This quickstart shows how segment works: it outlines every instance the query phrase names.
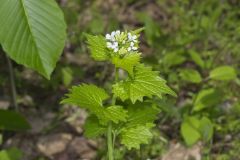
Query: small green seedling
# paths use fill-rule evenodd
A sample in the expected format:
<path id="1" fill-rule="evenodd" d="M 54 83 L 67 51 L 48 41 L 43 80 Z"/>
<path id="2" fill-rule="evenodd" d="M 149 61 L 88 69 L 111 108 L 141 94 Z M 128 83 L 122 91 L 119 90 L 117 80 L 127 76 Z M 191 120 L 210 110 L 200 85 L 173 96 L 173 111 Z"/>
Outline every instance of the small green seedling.
<path id="1" fill-rule="evenodd" d="M 114 149 L 115 141 L 119 139 L 119 142 L 124 145 L 129 149 L 139 149 L 141 144 L 147 144 L 152 137 L 151 128 L 155 126 L 154 121 L 157 117 L 159 110 L 150 100 L 155 96 L 161 98 L 163 94 L 169 94 L 175 96 L 177 95 L 166 85 L 166 81 L 159 77 L 159 72 L 153 71 L 151 67 L 146 66 L 140 62 L 141 58 L 141 53 L 138 51 L 139 47 L 139 36 L 142 29 L 137 30 L 129 32 L 114 31 L 110 34 L 106 34 L 106 37 L 99 35 L 95 36 L 91 35 L 87 35 L 87 40 L 91 53 L 92 58 L 97 61 L 110 61 L 115 67 L 115 81 L 112 87 L 112 93 L 110 94 L 103 89 L 91 84 L 82 84 L 78 86 L 74 86 L 66 96 L 62 103 L 72 104 L 80 106 L 86 109 L 90 112 L 90 115 L 86 121 L 85 127 L 85 135 L 90 138 L 94 138 L 105 134 L 107 138 L 108 152 L 108 160 L 114 160 Z M 119 80 L 119 69 L 126 71 L 126 78 Z"/>

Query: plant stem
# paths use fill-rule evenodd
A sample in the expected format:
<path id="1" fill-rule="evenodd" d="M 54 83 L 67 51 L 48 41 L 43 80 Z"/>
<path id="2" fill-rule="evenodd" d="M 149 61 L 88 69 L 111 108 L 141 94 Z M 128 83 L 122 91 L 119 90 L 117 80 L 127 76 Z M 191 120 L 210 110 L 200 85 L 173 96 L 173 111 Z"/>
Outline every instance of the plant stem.
<path id="1" fill-rule="evenodd" d="M 12 99 L 12 103 L 16 111 L 17 111 L 19 110 L 17 102 L 17 94 L 15 82 L 14 75 L 13 67 L 10 59 L 7 55 L 6 57 L 9 71 L 10 85 L 11 85 Z"/>
<path id="2" fill-rule="evenodd" d="M 113 137 L 112 128 L 112 122 L 109 122 L 108 126 L 107 137 L 108 153 L 108 159 L 110 160 L 114 160 L 114 147 L 115 137 L 116 139 L 115 134 Z M 116 67 L 115 69 L 115 84 L 118 81 L 119 77 L 119 71 Z M 114 96 L 113 95 L 112 101 L 112 105 L 115 105 L 116 101 L 116 97 Z"/>
<path id="3" fill-rule="evenodd" d="M 112 139 L 113 141 L 112 136 L 112 122 L 109 122 L 108 127 L 107 137 L 108 151 L 108 159 L 110 160 L 114 160 L 113 151 L 113 143 Z"/>

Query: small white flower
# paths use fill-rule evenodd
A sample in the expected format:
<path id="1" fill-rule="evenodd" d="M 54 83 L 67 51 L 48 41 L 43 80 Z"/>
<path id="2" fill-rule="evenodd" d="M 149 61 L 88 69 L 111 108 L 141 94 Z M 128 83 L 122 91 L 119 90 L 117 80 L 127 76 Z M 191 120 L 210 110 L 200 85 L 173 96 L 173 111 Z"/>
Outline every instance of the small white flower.
<path id="1" fill-rule="evenodd" d="M 114 48 L 118 47 L 118 42 L 114 42 L 113 44 Z"/>
<path id="2" fill-rule="evenodd" d="M 111 35 L 110 34 L 106 34 L 105 38 L 108 40 L 111 40 Z"/>
<path id="3" fill-rule="evenodd" d="M 120 35 L 121 31 L 120 33 L 120 30 L 118 30 L 114 33 L 117 35 Z"/>
<path id="4" fill-rule="evenodd" d="M 115 38 L 116 33 L 114 30 L 111 34 L 112 39 L 114 36 Z"/>
<path id="5" fill-rule="evenodd" d="M 115 30 L 117 31 L 113 31 L 109 34 L 108 32 L 105 37 L 107 41 L 107 48 L 111 49 L 112 50 L 114 51 L 112 52 L 117 52 L 125 46 L 125 44 L 129 46 L 127 49 L 129 52 L 131 51 L 135 51 L 139 48 L 136 46 L 137 40 L 137 36 L 132 34 L 131 32 L 127 33 L 127 35 L 126 39 L 120 40 L 122 39 L 117 38 L 123 34 L 125 33 L 120 31 L 121 30 Z"/>
<path id="6" fill-rule="evenodd" d="M 132 33 L 128 33 L 128 40 L 131 42 L 137 42 L 137 36 L 135 35 L 130 34 Z"/>
<path id="7" fill-rule="evenodd" d="M 119 49 L 118 48 L 114 48 L 114 52 L 118 52 Z"/>
<path id="8" fill-rule="evenodd" d="M 137 37 L 138 36 L 134 35 L 132 37 L 133 40 L 137 39 Z"/>
<path id="9" fill-rule="evenodd" d="M 137 49 L 137 47 L 132 47 L 132 50 L 136 51 Z"/>
<path id="10" fill-rule="evenodd" d="M 130 46 L 133 47 L 134 45 L 133 41 L 132 43 L 131 41 Z"/>

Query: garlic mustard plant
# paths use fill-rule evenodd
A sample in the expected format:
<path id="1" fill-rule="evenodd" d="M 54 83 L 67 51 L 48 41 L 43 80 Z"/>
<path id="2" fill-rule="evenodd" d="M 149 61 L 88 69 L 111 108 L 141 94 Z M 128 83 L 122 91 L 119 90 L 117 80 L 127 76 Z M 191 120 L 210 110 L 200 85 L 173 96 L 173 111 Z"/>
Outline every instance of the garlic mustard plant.
<path id="1" fill-rule="evenodd" d="M 167 85 L 165 80 L 160 77 L 158 72 L 140 62 L 141 58 L 141 54 L 139 50 L 139 36 L 142 29 L 128 32 L 126 31 L 122 32 L 118 30 L 104 36 L 100 35 L 95 36 L 91 35 L 87 35 L 87 41 L 93 59 L 97 61 L 110 61 L 115 67 L 115 81 L 112 85 L 112 93 L 107 93 L 104 89 L 92 84 L 81 84 L 70 89 L 70 93 L 66 94 L 66 98 L 61 103 L 65 103 L 77 105 L 88 110 L 90 114 L 86 121 L 85 128 L 85 135 L 90 138 L 95 138 L 104 135 L 107 137 L 108 154 L 108 160 L 114 160 L 114 150 L 115 142 L 118 141 L 129 149 L 139 149 L 141 144 L 147 144 L 152 137 L 151 128 L 154 128 L 154 121 L 157 117 L 159 110 L 157 106 L 151 103 L 151 100 L 153 96 L 160 98 L 165 94 L 176 95 Z M 126 71 L 126 78 L 119 80 L 118 75 L 120 69 Z"/>

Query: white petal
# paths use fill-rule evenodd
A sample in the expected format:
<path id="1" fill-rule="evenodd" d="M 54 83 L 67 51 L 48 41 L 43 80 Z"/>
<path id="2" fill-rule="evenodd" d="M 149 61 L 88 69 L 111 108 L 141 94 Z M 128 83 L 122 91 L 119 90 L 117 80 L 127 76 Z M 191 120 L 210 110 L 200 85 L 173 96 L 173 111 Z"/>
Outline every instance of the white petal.
<path id="1" fill-rule="evenodd" d="M 120 34 L 120 30 L 117 30 L 116 33 L 118 36 Z"/>
<path id="2" fill-rule="evenodd" d="M 112 39 L 116 34 L 116 32 L 114 30 L 111 34 Z"/>
<path id="3" fill-rule="evenodd" d="M 112 39 L 111 38 L 111 35 L 110 34 L 106 34 L 105 38 L 108 40 Z"/>
<path id="4" fill-rule="evenodd" d="M 133 50 L 137 50 L 137 47 L 132 47 Z"/>
<path id="5" fill-rule="evenodd" d="M 111 41 L 114 42 L 115 41 L 115 37 L 111 37 Z"/>
<path id="6" fill-rule="evenodd" d="M 128 51 L 131 51 L 132 48 L 130 47 L 128 47 Z"/>
<path id="7" fill-rule="evenodd" d="M 133 40 L 137 39 L 137 37 L 138 36 L 134 35 L 132 36 Z"/>
<path id="8" fill-rule="evenodd" d="M 131 33 L 128 33 L 128 38 L 131 42 L 132 37 Z"/>
<path id="9" fill-rule="evenodd" d="M 118 42 L 114 42 L 114 44 L 117 48 L 118 46 Z"/>
<path id="10" fill-rule="evenodd" d="M 116 48 L 115 47 L 114 52 L 116 52 L 120 49 Z"/>
<path id="11" fill-rule="evenodd" d="M 133 41 L 132 43 L 131 41 L 130 46 L 133 47 L 134 45 Z"/>

